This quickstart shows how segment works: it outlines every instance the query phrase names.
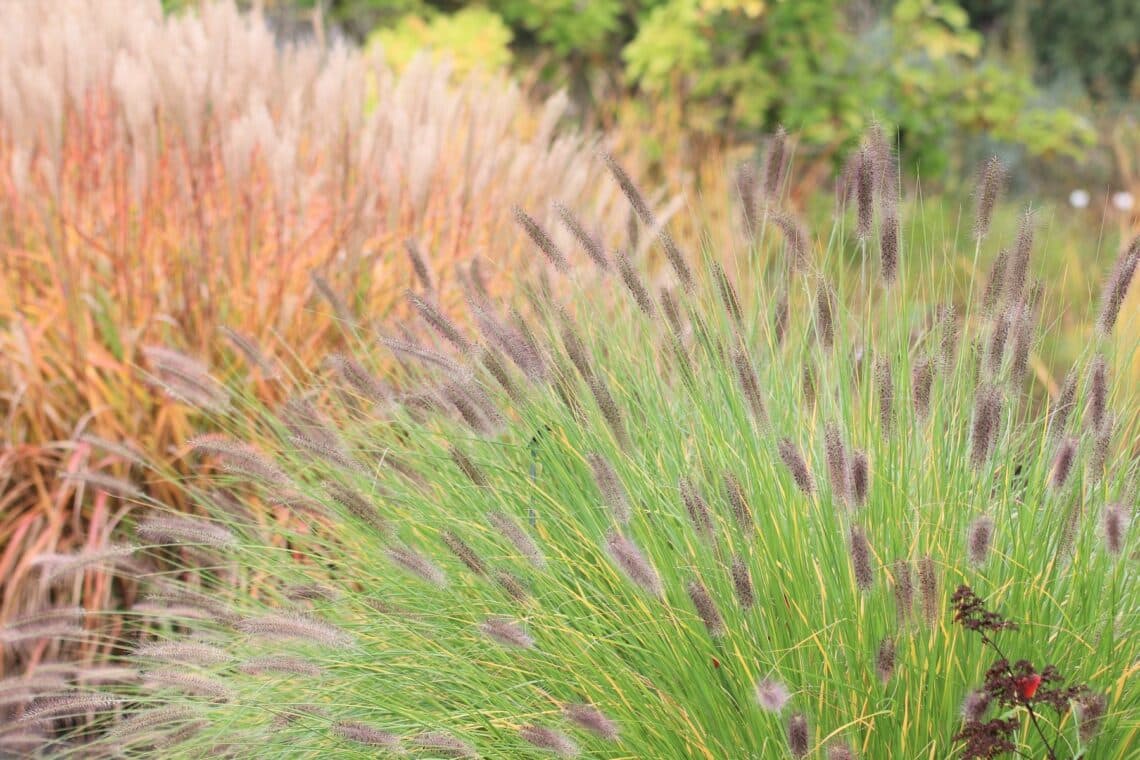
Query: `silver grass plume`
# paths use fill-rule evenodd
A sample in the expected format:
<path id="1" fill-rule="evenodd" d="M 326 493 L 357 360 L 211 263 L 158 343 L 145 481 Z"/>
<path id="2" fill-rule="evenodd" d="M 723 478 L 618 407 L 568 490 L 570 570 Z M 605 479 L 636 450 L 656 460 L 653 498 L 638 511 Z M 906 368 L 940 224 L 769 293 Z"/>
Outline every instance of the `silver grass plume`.
<path id="1" fill-rule="evenodd" d="M 661 581 L 656 571 L 638 547 L 630 539 L 615 532 L 610 532 L 606 539 L 606 548 L 611 558 L 618 567 L 629 579 L 652 595 L 658 597 L 663 596 L 663 589 Z"/>
<path id="2" fill-rule="evenodd" d="M 511 211 L 516 222 L 522 227 L 533 242 L 559 272 L 564 273 L 569 272 L 569 265 L 564 255 L 543 227 L 518 206 L 514 206 Z"/>

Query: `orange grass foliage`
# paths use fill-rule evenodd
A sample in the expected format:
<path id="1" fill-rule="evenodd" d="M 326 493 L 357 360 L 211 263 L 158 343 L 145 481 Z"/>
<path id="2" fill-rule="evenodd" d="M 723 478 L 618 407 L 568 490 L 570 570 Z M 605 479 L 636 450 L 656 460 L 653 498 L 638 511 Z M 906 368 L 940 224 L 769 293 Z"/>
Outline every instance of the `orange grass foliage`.
<path id="1" fill-rule="evenodd" d="M 104 547 L 130 502 L 58 477 L 58 473 L 92 471 L 126 478 L 137 472 L 126 458 L 83 439 L 84 434 L 128 444 L 148 457 L 172 461 L 191 433 L 189 412 L 140 379 L 144 345 L 175 345 L 212 366 L 217 376 L 245 369 L 218 330 L 225 325 L 247 336 L 285 366 L 308 365 L 346 340 L 333 309 L 318 299 L 311 274 L 325 278 L 352 309 L 384 316 L 413 280 L 402 241 L 413 237 L 428 254 L 441 293 L 453 295 L 456 266 L 483 252 L 483 272 L 506 273 L 535 255 L 505 211 L 517 203 L 554 229 L 551 202 L 567 199 L 591 226 L 618 227 L 625 213 L 610 183 L 600 182 L 595 141 L 560 128 L 568 101 L 560 94 L 535 107 L 512 82 L 485 73 L 457 83 L 447 69 L 421 59 L 397 76 L 376 57 L 345 48 L 277 42 L 258 16 L 239 14 L 230 3 L 206 4 L 195 14 L 164 18 L 157 0 L 0 0 L 0 260 L 0 622 L 50 605 L 81 603 L 93 610 L 113 604 L 117 594 L 102 574 L 90 570 L 65 587 L 44 587 L 30 564 L 37 554 Z M 144 490 L 170 504 L 176 494 L 143 482 Z"/>

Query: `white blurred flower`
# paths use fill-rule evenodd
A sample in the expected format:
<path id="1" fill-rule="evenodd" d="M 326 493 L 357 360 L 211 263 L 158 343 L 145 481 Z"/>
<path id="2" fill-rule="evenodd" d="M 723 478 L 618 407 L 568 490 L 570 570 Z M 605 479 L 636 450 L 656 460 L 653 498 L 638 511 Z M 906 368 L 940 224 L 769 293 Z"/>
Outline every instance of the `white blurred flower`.
<path id="1" fill-rule="evenodd" d="M 1112 203 L 1115 208 L 1121 211 L 1127 211 L 1133 208 L 1134 202 L 1134 197 L 1129 191 L 1120 191 L 1113 194 L 1112 199 Z"/>
<path id="2" fill-rule="evenodd" d="M 1090 199 L 1090 194 L 1085 189 L 1074 189 L 1069 196 L 1069 202 L 1072 207 L 1079 209 L 1084 209 L 1089 205 Z"/>

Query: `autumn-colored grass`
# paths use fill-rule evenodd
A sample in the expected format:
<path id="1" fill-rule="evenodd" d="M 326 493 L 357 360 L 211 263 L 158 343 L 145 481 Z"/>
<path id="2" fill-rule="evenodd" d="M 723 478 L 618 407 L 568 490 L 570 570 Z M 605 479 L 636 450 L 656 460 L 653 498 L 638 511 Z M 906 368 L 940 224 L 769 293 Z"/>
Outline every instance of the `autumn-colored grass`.
<path id="1" fill-rule="evenodd" d="M 421 59 L 398 75 L 361 53 L 346 49 L 279 45 L 257 17 L 242 16 L 228 3 L 207 5 L 197 14 L 164 18 L 157 0 L 54 0 L 42 3 L 0 2 L 0 42 L 0 279 L 0 501 L 0 621 L 48 602 L 28 576 L 29 556 L 104 545 L 124 512 L 56 474 L 89 471 L 129 478 L 136 473 L 122 451 L 108 451 L 98 438 L 162 459 L 182 451 L 192 428 L 186 413 L 145 381 L 143 347 L 159 343 L 178 347 L 208 364 L 221 379 L 234 372 L 237 347 L 219 332 L 224 326 L 245 337 L 287 373 L 365 335 L 347 336 L 340 323 L 347 314 L 391 315 L 394 302 L 413 281 L 404 240 L 415 240 L 428 259 L 441 293 L 456 294 L 448 284 L 482 252 L 478 269 L 495 290 L 503 270 L 521 265 L 522 237 L 502 210 L 519 203 L 542 212 L 556 197 L 593 197 L 596 222 L 613 222 L 611 193 L 596 191 L 595 142 L 564 128 L 565 96 L 532 106 L 514 84 L 488 73 L 458 82 L 445 67 Z M 105 578 L 88 588 L 72 588 L 51 603 L 82 603 L 93 609 L 113 605 L 114 590 Z M 153 496 L 179 503 L 177 491 L 161 484 L 139 484 Z M 269 399 L 275 391 L 270 372 L 258 370 L 253 378 Z"/>

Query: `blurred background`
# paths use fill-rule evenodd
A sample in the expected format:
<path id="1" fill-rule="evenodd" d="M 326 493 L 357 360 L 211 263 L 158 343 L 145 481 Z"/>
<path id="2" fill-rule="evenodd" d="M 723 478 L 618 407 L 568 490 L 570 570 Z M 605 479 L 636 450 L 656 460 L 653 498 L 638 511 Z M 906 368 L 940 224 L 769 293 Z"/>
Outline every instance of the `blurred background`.
<path id="1" fill-rule="evenodd" d="M 625 230 L 629 214 L 595 154 L 611 150 L 639 181 L 675 236 L 689 247 L 732 245 L 734 169 L 763 152 L 767 136 L 783 125 L 795 154 L 785 203 L 826 243 L 834 207 L 834 187 L 846 156 L 875 121 L 895 137 L 907 202 L 922 218 L 902 231 L 919 268 L 945 256 L 961 289 L 978 276 L 969 228 L 976 166 L 996 153 L 1010 169 L 1009 188 L 995 217 L 993 240 L 1008 241 L 1027 205 L 1040 212 L 1035 274 L 1043 280 L 1051 335 L 1034 358 L 1033 393 L 1052 394 L 1086 340 L 1101 282 L 1138 224 L 1133 198 L 1140 193 L 1140 7 L 1135 0 L 496 0 L 478 3 L 413 0 L 0 0 L 0 519 L 0 623 L 52 605 L 80 604 L 91 611 L 128 603 L 135 590 L 98 572 L 79 573 L 63 588 L 39 582 L 39 557 L 110 546 L 140 492 L 191 511 L 178 490 L 139 463 L 156 461 L 189 479 L 180 459 L 201 420 L 146 379 L 149 346 L 172 346 L 203 362 L 220 381 L 246 375 L 267 404 L 280 400 L 279 377 L 323 367 L 328 355 L 360 341 L 368 324 L 399 319 L 403 292 L 414 276 L 404 246 L 410 239 L 427 254 L 442 305 L 460 299 L 458 266 L 477 267 L 490 290 L 502 292 L 533 254 L 508 213 L 515 203 L 549 223 L 553 201 L 568 201 L 599 230 Z M 2 651 L 0 674 L 60 654 L 49 641 L 30 651 Z M 1123 320 L 1116 339 L 1136 345 L 1138 320 Z M 980 256 L 987 267 L 997 243 Z"/>

